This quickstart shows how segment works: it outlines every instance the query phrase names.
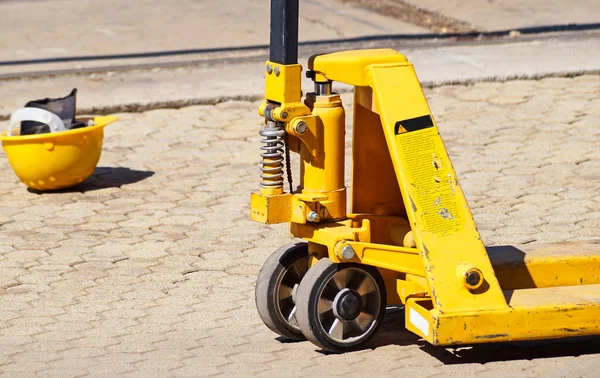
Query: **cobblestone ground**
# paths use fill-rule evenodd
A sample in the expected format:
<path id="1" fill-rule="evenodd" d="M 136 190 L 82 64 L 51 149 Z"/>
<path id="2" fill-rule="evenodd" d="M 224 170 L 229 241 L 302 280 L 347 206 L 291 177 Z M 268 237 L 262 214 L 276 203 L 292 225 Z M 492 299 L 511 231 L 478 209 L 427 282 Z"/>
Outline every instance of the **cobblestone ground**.
<path id="1" fill-rule="evenodd" d="M 491 345 L 453 349 L 432 348 L 403 329 L 401 314 L 391 313 L 369 349 L 341 356 L 319 353 L 311 343 L 283 343 L 261 324 L 253 303 L 254 281 L 263 262 L 274 249 L 289 242 L 286 225 L 266 226 L 249 221 L 249 193 L 256 188 L 260 121 L 256 113 L 257 103 L 231 102 L 216 105 L 121 115 L 121 121 L 106 128 L 104 154 L 95 175 L 75 190 L 43 195 L 28 191 L 14 176 L 4 156 L 0 160 L 0 372 L 8 376 L 113 376 L 119 374 L 138 376 L 202 376 L 215 374 L 273 376 L 349 375 L 354 376 L 595 376 L 600 365 L 600 339 Z M 552 78 L 541 80 L 440 87 L 426 91 L 486 244 L 563 241 L 600 238 L 600 76 L 583 76 L 572 79 Z"/>

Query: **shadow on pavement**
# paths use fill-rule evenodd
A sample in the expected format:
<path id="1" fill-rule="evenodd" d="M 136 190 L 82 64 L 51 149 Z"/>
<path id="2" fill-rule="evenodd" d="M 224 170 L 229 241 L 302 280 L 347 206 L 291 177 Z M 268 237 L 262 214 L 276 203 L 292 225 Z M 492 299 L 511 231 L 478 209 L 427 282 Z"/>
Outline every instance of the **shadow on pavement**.
<path id="1" fill-rule="evenodd" d="M 280 336 L 275 338 L 278 342 L 285 344 L 292 344 L 306 342 L 305 340 L 295 340 L 289 339 Z"/>
<path id="2" fill-rule="evenodd" d="M 383 322 L 380 328 L 374 336 L 372 340 L 365 346 L 368 348 L 375 348 L 390 345 L 397 345 L 401 346 L 412 345 L 420 345 L 420 337 L 405 329 L 404 310 L 403 306 L 398 308 L 390 309 L 388 308 Z"/>
<path id="3" fill-rule="evenodd" d="M 440 347 L 435 347 L 428 344 L 421 345 L 421 349 L 445 364 L 485 363 L 499 361 L 528 360 L 584 355 L 600 353 L 600 337 L 583 337 L 555 340 L 529 341 L 506 343 L 485 344 L 448 349 Z"/>
<path id="4" fill-rule="evenodd" d="M 29 192 L 37 194 L 52 193 L 64 193 L 79 192 L 84 193 L 90 191 L 98 190 L 108 188 L 113 188 L 136 183 L 154 175 L 154 171 L 147 171 L 137 170 L 121 167 L 97 167 L 93 174 L 88 179 L 76 186 L 69 188 L 47 192 L 42 192 L 34 189 L 28 188 Z"/>

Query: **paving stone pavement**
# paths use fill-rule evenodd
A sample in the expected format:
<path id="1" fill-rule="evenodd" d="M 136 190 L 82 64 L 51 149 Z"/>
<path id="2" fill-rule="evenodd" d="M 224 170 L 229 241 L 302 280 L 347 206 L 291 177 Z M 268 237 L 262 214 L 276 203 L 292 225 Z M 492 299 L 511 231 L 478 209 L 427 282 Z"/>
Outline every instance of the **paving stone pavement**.
<path id="1" fill-rule="evenodd" d="M 342 355 L 321 354 L 312 344 L 281 342 L 262 324 L 254 308 L 254 282 L 261 265 L 273 250 L 289 241 L 286 225 L 265 226 L 249 221 L 249 193 L 257 188 L 260 117 L 256 114 L 257 102 L 230 102 L 214 105 L 122 115 L 120 121 L 106 128 L 104 152 L 95 175 L 76 189 L 42 195 L 28 190 L 15 178 L 4 156 L 0 156 L 0 374 L 7 376 L 205 376 L 217 374 L 244 376 L 508 376 L 594 376 L 600 366 L 600 340 L 596 338 L 568 341 L 486 345 L 453 349 L 433 348 L 403 329 L 400 312 L 391 313 L 368 349 Z M 486 244 L 545 242 L 600 238 L 600 76 L 437 87 L 426 92 Z M 351 94 L 343 94 L 344 102 L 351 103 Z"/>

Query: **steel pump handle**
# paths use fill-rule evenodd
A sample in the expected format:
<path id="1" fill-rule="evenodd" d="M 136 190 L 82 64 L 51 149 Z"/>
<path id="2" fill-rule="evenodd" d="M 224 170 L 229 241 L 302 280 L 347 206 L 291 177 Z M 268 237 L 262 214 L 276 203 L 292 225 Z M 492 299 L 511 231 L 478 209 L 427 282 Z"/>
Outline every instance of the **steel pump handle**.
<path id="1" fill-rule="evenodd" d="M 270 61 L 278 64 L 289 65 L 298 63 L 298 35 L 299 13 L 299 0 L 271 0 L 270 49 Z"/>

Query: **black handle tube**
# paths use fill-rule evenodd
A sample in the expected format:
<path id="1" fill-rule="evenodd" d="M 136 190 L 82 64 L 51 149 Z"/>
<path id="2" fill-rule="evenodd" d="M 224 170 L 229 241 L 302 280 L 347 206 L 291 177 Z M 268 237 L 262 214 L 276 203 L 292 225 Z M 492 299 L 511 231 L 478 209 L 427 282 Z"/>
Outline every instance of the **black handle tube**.
<path id="1" fill-rule="evenodd" d="M 271 0 L 270 48 L 270 61 L 276 63 L 287 65 L 298 63 L 298 32 L 299 10 L 299 0 Z"/>

